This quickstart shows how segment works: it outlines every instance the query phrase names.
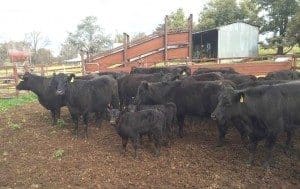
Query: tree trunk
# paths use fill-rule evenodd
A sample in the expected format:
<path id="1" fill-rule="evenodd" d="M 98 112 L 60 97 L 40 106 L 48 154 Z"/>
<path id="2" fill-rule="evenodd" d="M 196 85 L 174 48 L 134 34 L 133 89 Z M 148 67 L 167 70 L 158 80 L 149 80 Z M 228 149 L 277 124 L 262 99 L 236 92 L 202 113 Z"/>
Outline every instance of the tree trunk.
<path id="1" fill-rule="evenodd" d="M 278 46 L 277 49 L 277 55 L 283 55 L 283 46 Z"/>

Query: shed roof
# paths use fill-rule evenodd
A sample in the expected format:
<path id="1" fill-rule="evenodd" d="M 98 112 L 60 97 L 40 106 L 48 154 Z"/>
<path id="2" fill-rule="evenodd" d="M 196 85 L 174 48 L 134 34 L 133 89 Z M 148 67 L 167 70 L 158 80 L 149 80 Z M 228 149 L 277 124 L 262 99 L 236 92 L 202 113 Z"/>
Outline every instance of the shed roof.
<path id="1" fill-rule="evenodd" d="M 214 28 L 201 31 L 196 32 L 192 33 L 195 34 L 204 33 L 216 30 L 218 30 L 223 27 L 225 27 L 229 25 L 241 23 L 251 26 L 256 27 L 258 28 L 259 27 L 254 25 L 241 21 L 237 21 L 239 22 L 236 22 L 220 26 Z"/>

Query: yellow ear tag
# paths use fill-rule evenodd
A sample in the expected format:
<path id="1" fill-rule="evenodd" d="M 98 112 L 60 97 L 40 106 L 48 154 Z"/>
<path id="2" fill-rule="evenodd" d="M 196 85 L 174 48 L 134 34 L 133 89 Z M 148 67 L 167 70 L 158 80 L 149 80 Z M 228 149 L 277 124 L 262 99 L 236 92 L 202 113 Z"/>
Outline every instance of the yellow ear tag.
<path id="1" fill-rule="evenodd" d="M 74 78 L 73 76 L 70 82 L 72 82 L 70 83 L 74 82 Z"/>
<path id="2" fill-rule="evenodd" d="M 244 103 L 244 98 L 245 97 L 241 96 L 240 101 L 242 103 Z"/>

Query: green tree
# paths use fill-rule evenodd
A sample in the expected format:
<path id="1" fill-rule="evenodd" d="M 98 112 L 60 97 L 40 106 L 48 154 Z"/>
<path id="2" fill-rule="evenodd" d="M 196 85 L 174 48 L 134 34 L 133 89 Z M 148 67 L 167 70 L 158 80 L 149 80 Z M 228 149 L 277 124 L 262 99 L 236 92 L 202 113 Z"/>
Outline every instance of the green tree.
<path id="1" fill-rule="evenodd" d="M 2 65 L 8 58 L 8 53 L 7 48 L 5 44 L 0 44 L 0 65 Z"/>
<path id="2" fill-rule="evenodd" d="M 41 48 L 39 49 L 38 49 L 36 57 L 36 61 L 40 63 L 45 64 L 45 63 L 47 64 L 51 63 L 51 61 L 53 58 L 53 56 L 50 50 L 49 49 Z"/>
<path id="3" fill-rule="evenodd" d="M 277 54 L 285 54 L 284 47 L 291 47 L 297 42 L 289 40 L 292 37 L 288 35 L 293 33 L 292 31 L 300 30 L 299 28 L 292 29 L 294 24 L 296 26 L 300 24 L 292 22 L 292 20 L 297 21 L 297 18 L 295 18 L 297 10 L 299 10 L 299 0 L 257 0 L 259 6 L 263 9 L 265 13 L 263 16 L 265 24 L 263 25 L 262 30 L 264 32 L 272 32 L 273 36 L 267 39 L 269 46 L 277 48 Z M 289 25 L 291 29 L 291 33 L 288 33 Z M 289 23 L 293 23 L 292 25 Z"/>
<path id="4" fill-rule="evenodd" d="M 144 32 L 140 32 L 135 34 L 131 37 L 131 41 L 135 41 L 143 38 L 147 36 Z"/>
<path id="5" fill-rule="evenodd" d="M 168 17 L 168 29 L 171 30 L 177 30 L 186 29 L 188 24 L 188 22 L 184 12 L 182 8 L 180 8 L 175 11 L 176 12 L 171 12 L 171 13 Z M 154 32 L 156 33 L 160 33 L 164 32 L 164 24 L 159 24 L 156 28 Z"/>
<path id="6" fill-rule="evenodd" d="M 262 24 L 262 19 L 257 16 L 260 10 L 255 1 L 249 0 L 243 0 L 238 4 L 236 0 L 212 0 L 205 5 L 199 16 L 199 23 L 196 28 L 199 30 L 205 30 L 214 28 L 220 26 L 233 23 L 239 21 L 245 22 L 254 25 L 258 26 Z"/>
<path id="7" fill-rule="evenodd" d="M 291 22 L 289 22 L 287 31 L 288 41 L 292 46 L 295 43 L 297 43 L 300 48 L 300 6 L 298 6 L 298 10 L 296 11 L 296 15 L 292 18 Z"/>
<path id="8" fill-rule="evenodd" d="M 38 50 L 42 48 L 45 48 L 50 42 L 48 38 L 44 36 L 43 36 L 41 32 L 34 31 L 26 34 L 25 35 L 25 42 L 30 45 L 31 53 L 31 60 L 33 64 L 40 63 L 38 60 Z"/>
<path id="9" fill-rule="evenodd" d="M 103 31 L 99 25 L 97 23 L 97 17 L 91 16 L 89 16 L 84 19 L 83 19 L 79 25 L 77 25 L 77 29 L 74 33 L 69 33 L 67 40 L 69 42 L 75 47 L 77 48 L 81 55 L 86 54 L 88 60 L 92 54 L 100 52 L 106 49 L 110 46 L 112 42 L 109 36 L 105 35 Z"/>
<path id="10" fill-rule="evenodd" d="M 116 43 L 123 43 L 123 34 L 117 33 L 119 34 L 116 34 L 114 41 Z"/>
<path id="11" fill-rule="evenodd" d="M 61 45 L 60 56 L 62 60 L 64 60 L 71 59 L 77 57 L 78 53 L 79 53 L 77 48 L 75 46 L 70 43 L 71 42 L 67 40 Z"/>

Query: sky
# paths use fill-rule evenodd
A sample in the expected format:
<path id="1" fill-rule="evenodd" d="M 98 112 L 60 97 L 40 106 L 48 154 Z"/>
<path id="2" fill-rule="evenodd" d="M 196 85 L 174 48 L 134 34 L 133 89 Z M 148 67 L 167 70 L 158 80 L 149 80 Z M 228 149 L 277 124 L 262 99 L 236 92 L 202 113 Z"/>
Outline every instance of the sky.
<path id="1" fill-rule="evenodd" d="M 96 16 L 98 19 L 98 24 L 103 28 L 105 33 L 113 36 L 117 33 L 121 33 L 125 32 L 131 35 L 140 32 L 144 32 L 149 35 L 155 29 L 157 25 L 163 22 L 164 16 L 182 7 L 186 15 L 193 14 L 195 22 L 198 20 L 198 16 L 203 7 L 209 0 L 128 0 L 124 1 L 120 0 L 6 0 L 1 2 L 0 13 L 0 21 L 1 25 L 0 32 L 0 42 L 12 41 L 19 41 L 25 39 L 25 34 L 34 31 L 41 32 L 43 36 L 49 38 L 50 43 L 47 48 L 51 49 L 53 54 L 58 55 L 60 48 L 60 44 L 66 39 L 68 32 L 76 31 L 76 26 L 87 16 Z"/>

